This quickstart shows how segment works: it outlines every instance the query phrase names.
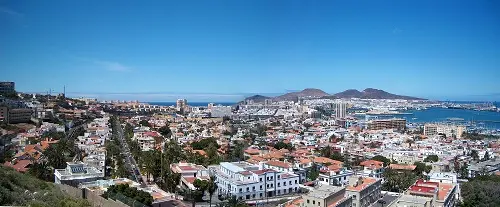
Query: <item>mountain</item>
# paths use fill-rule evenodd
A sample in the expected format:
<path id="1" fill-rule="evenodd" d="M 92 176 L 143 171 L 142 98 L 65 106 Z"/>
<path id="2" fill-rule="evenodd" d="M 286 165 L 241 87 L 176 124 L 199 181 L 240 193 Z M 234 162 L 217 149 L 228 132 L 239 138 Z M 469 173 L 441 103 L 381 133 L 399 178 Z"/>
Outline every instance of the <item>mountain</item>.
<path id="1" fill-rule="evenodd" d="M 360 91 L 354 89 L 350 89 L 333 95 L 336 97 L 341 98 L 351 98 L 370 99 L 395 99 L 416 100 L 425 100 L 425 99 L 414 97 L 399 95 L 394 94 L 381 90 L 372 88 L 368 88 L 364 90 L 360 92 Z"/>
<path id="2" fill-rule="evenodd" d="M 257 103 L 263 102 L 267 99 L 273 99 L 270 97 L 259 95 L 255 95 L 253 96 L 252 96 L 245 98 L 245 101 L 250 100 L 252 100 Z"/>
<path id="3" fill-rule="evenodd" d="M 329 94 L 319 89 L 309 88 L 303 90 L 301 90 L 303 91 L 287 93 L 283 95 L 275 97 L 273 100 L 278 101 L 297 101 L 299 97 L 300 99 L 301 97 L 314 98 L 318 98 L 326 96 L 329 96 Z"/>

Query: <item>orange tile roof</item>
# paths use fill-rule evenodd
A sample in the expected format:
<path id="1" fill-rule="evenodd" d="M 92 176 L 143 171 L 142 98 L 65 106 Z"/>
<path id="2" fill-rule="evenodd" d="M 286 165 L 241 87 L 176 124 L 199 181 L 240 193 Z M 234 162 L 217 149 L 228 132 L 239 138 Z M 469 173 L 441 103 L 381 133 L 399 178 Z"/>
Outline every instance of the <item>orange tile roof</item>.
<path id="1" fill-rule="evenodd" d="M 342 162 L 328 158 L 324 157 L 315 157 L 313 160 L 313 162 L 318 163 L 325 164 L 329 163 L 332 164 L 336 163 L 334 164 L 342 163 Z"/>
<path id="2" fill-rule="evenodd" d="M 377 179 L 369 177 L 363 177 L 363 181 L 362 184 L 355 186 L 354 186 L 351 184 L 346 187 L 347 190 L 354 191 L 361 191 L 370 185 L 376 182 L 377 180 Z"/>
<path id="3" fill-rule="evenodd" d="M 389 167 L 390 169 L 399 170 L 407 170 L 411 171 L 415 170 L 416 166 L 414 165 L 406 165 L 394 164 L 390 164 Z"/>
<path id="4" fill-rule="evenodd" d="M 288 163 L 283 162 L 279 161 L 273 161 L 275 160 L 266 162 L 267 165 L 280 167 L 285 168 L 291 168 L 291 165 Z"/>
<path id="5" fill-rule="evenodd" d="M 383 162 L 378 161 L 374 160 L 367 160 L 360 163 L 361 166 L 364 166 L 373 170 L 374 169 L 378 169 L 383 168 Z"/>

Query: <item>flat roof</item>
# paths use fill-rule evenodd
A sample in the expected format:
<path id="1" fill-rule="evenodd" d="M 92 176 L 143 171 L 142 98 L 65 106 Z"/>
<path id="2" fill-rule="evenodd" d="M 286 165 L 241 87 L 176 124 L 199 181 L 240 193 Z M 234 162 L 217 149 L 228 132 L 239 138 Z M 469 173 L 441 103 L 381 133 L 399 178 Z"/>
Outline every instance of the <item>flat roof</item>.
<path id="1" fill-rule="evenodd" d="M 400 197 L 397 202 L 401 202 L 400 201 L 408 203 L 423 204 L 425 204 L 427 202 L 431 202 L 432 198 L 428 197 L 416 196 L 411 195 L 407 195 L 405 194 Z"/>
<path id="2" fill-rule="evenodd" d="M 317 187 L 316 187 L 310 191 L 307 195 L 307 196 L 317 198 L 323 199 L 327 198 L 332 195 L 346 188 L 342 187 L 333 186 L 325 185 L 321 185 Z"/>

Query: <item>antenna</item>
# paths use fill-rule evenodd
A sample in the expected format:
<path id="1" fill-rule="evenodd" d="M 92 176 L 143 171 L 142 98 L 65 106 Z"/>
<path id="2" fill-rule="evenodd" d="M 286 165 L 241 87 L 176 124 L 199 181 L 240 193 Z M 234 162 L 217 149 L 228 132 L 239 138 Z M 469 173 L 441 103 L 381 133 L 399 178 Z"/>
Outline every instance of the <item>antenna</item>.
<path id="1" fill-rule="evenodd" d="M 66 88 L 64 84 L 63 91 L 63 95 L 65 98 L 65 90 Z"/>

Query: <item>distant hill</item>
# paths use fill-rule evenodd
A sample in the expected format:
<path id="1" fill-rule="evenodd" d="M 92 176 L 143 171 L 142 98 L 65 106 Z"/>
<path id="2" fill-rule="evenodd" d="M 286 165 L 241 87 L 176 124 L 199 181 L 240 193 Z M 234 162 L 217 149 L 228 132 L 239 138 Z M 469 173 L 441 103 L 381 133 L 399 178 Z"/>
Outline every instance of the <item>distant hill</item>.
<path id="1" fill-rule="evenodd" d="M 257 103 L 263 102 L 267 99 L 272 99 L 272 97 L 270 97 L 259 95 L 255 95 L 253 96 L 252 96 L 245 98 L 245 101 L 250 100 L 252 100 Z"/>
<path id="2" fill-rule="evenodd" d="M 415 100 L 425 100 L 425 99 L 414 97 L 399 95 L 389 93 L 383 90 L 371 88 L 367 88 L 366 90 L 360 91 L 353 89 L 346 90 L 346 91 L 335 94 L 334 96 L 340 98 L 351 98 L 370 99 L 394 99 Z"/>
<path id="3" fill-rule="evenodd" d="M 298 101 L 298 98 L 314 98 L 333 99 L 346 98 L 375 99 L 393 99 L 416 100 L 426 100 L 424 99 L 415 97 L 399 95 L 393 94 L 380 89 L 368 88 L 362 91 L 359 91 L 355 89 L 350 89 L 339 93 L 333 94 L 329 94 L 319 89 L 308 88 L 301 91 L 288 93 L 279 96 L 273 97 L 264 96 L 260 95 L 256 95 L 245 98 L 245 100 L 252 100 L 257 103 L 263 102 L 267 99 L 271 99 L 274 101 Z"/>
<path id="4" fill-rule="evenodd" d="M 329 94 L 319 89 L 309 88 L 303 90 L 301 90 L 303 91 L 287 93 L 283 95 L 275 97 L 274 100 L 277 101 L 297 101 L 299 97 L 300 99 L 301 97 L 314 98 L 320 98 L 325 96 L 329 96 Z"/>

